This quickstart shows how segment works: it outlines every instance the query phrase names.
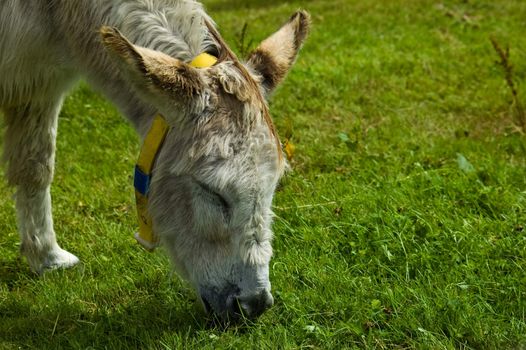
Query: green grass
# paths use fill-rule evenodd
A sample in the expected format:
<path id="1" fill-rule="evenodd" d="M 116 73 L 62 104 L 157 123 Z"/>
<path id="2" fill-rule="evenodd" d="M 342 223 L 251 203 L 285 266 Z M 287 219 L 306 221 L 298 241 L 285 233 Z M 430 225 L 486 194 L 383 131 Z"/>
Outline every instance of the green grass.
<path id="1" fill-rule="evenodd" d="M 276 29 L 296 8 L 303 7 L 313 14 L 313 31 L 293 70 L 271 101 L 271 111 L 282 138 L 296 145 L 291 171 L 283 180 L 275 198 L 275 254 L 270 267 L 276 305 L 255 323 L 226 330 L 210 326 L 189 286 L 170 274 L 169 262 L 163 253 L 146 254 L 133 242 L 132 233 L 136 227 L 131 176 L 139 139 L 112 107 L 82 84 L 66 101 L 60 120 L 56 176 L 53 189 L 55 227 L 63 246 L 83 259 L 80 268 L 53 272 L 35 278 L 18 255 L 18 241 L 11 192 L 4 184 L 0 211 L 0 348 L 149 348 L 154 349 L 215 348 L 307 348 L 526 349 L 526 136 L 514 126 L 512 98 L 489 38 L 492 34 L 504 47 L 508 44 L 521 100 L 526 98 L 526 2 L 513 0 L 425 1 L 410 0 L 352 1 L 229 1 L 211 0 L 204 3 L 235 50 L 255 44 Z M 249 23 L 245 43 L 238 43 L 244 22 Z"/>

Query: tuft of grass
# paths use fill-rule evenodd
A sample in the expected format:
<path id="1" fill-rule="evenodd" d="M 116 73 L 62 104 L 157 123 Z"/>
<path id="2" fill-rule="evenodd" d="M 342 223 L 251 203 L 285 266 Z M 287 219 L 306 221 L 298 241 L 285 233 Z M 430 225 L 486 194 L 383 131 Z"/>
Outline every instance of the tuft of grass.
<path id="1" fill-rule="evenodd" d="M 259 349 L 263 348 L 368 349 L 517 349 L 526 348 L 526 167 L 524 134 L 515 132 L 515 112 L 509 108 L 509 85 L 503 82 L 501 68 L 494 64 L 495 54 L 487 39 L 491 34 L 514 49 L 513 79 L 518 88 L 526 76 L 525 2 L 508 0 L 496 1 L 345 0 L 321 1 L 206 0 L 205 5 L 229 43 L 258 43 L 280 26 L 297 8 L 304 8 L 312 14 L 313 30 L 294 68 L 269 103 L 279 133 L 294 146 L 290 172 L 285 176 L 275 197 L 274 254 L 270 267 L 275 306 L 254 323 L 223 329 L 210 324 L 200 309 L 192 289 L 172 274 L 164 253 L 147 254 L 132 241 L 136 223 L 133 205 L 132 172 L 138 149 L 138 138 L 108 102 L 82 84 L 68 97 L 60 118 L 56 176 L 52 191 L 56 229 L 61 243 L 82 259 L 82 266 L 71 270 L 50 272 L 41 279 L 31 275 L 25 262 L 18 258 L 18 239 L 10 190 L 0 183 L 5 200 L 0 202 L 0 224 L 4 234 L 0 246 L 0 348 L 34 348 Z M 517 88 L 517 100 L 524 101 L 523 90 Z"/>

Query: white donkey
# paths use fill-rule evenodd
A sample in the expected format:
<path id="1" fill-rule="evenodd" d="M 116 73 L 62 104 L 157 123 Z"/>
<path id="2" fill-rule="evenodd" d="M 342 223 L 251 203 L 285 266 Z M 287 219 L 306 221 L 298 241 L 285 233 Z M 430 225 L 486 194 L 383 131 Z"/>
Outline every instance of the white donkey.
<path id="1" fill-rule="evenodd" d="M 155 116 L 159 116 L 166 127 L 155 153 L 149 160 L 153 169 L 142 179 L 148 202 L 146 209 L 150 227 L 166 248 L 178 272 L 193 284 L 207 308 L 223 318 L 256 317 L 273 304 L 269 279 L 269 262 L 271 255 L 271 200 L 284 166 L 280 146 L 265 100 L 289 70 L 308 32 L 310 16 L 302 11 L 296 12 L 281 29 L 262 42 L 242 64 L 224 42 L 200 4 L 194 1 L 157 0 L 4 0 L 0 2 L 0 106 L 6 122 L 4 160 L 9 184 L 16 187 L 16 207 L 22 252 L 35 272 L 41 273 L 47 269 L 72 266 L 78 262 L 78 257 L 58 247 L 53 226 L 50 191 L 53 174 L 57 119 L 65 94 L 81 76 L 117 105 L 144 140 L 149 133 Z"/>

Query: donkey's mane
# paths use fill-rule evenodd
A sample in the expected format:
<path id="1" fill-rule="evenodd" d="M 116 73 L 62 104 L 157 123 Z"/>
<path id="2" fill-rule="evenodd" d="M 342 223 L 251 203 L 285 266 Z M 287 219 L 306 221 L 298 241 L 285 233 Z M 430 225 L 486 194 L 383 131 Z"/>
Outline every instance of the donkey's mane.
<path id="1" fill-rule="evenodd" d="M 283 161 L 281 149 L 281 144 L 273 122 L 266 102 L 260 87 L 252 75 L 247 69 L 239 60 L 235 54 L 226 43 L 215 27 L 212 22 L 205 18 L 205 22 L 210 34 L 218 45 L 219 49 L 219 55 L 218 60 L 219 62 L 226 61 L 231 61 L 236 69 L 238 70 L 247 84 L 248 91 L 246 93 L 252 96 L 255 100 L 257 106 L 261 111 L 264 121 L 268 126 L 272 137 L 274 138 L 278 152 L 278 155 L 280 163 Z"/>

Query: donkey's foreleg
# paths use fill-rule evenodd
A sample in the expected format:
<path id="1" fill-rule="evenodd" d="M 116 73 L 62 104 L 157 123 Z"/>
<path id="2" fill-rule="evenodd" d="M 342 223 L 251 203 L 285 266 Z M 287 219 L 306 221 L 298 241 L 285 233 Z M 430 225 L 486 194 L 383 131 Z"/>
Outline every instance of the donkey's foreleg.
<path id="1" fill-rule="evenodd" d="M 19 231 L 21 238 L 21 253 L 25 255 L 30 266 L 33 271 L 40 274 L 47 269 L 66 268 L 74 265 L 79 262 L 78 258 L 72 254 L 60 248 L 56 240 L 53 224 L 49 186 L 41 189 L 29 189 L 19 186 L 17 190 L 15 198 Z"/>
<path id="2" fill-rule="evenodd" d="M 79 261 L 77 257 L 60 248 L 56 241 L 53 225 L 50 190 L 53 173 L 58 114 L 62 101 L 58 100 L 54 103 L 30 103 L 26 105 L 6 110 L 6 117 L 7 127 L 5 135 L 4 158 L 7 163 L 7 178 L 10 185 L 16 186 L 15 198 L 19 232 L 21 239 L 21 251 L 26 257 L 33 271 L 41 274 L 45 269 L 49 269 L 72 266 Z"/>

